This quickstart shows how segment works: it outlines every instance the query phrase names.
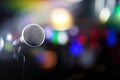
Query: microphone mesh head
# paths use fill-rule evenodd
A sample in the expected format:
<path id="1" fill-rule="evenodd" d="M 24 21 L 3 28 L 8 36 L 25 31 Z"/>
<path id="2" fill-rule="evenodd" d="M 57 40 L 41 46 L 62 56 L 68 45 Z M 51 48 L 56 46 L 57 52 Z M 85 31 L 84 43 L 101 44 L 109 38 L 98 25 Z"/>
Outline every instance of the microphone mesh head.
<path id="1" fill-rule="evenodd" d="M 33 47 L 38 47 L 39 46 L 44 42 L 45 38 L 45 33 L 43 29 L 40 25 L 36 24 L 30 24 L 28 25 L 23 29 L 22 33 L 22 37 L 24 41 L 28 46 Z"/>

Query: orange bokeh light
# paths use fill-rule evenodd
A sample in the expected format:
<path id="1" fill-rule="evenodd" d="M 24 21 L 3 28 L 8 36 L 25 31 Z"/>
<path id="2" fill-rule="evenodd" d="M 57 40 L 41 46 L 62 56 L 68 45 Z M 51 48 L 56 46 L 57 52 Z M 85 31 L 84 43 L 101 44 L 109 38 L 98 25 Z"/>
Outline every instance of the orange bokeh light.
<path id="1" fill-rule="evenodd" d="M 55 52 L 51 51 L 45 51 L 43 55 L 44 55 L 44 62 L 42 64 L 42 68 L 45 69 L 50 69 L 55 67 L 57 63 L 57 56 Z"/>

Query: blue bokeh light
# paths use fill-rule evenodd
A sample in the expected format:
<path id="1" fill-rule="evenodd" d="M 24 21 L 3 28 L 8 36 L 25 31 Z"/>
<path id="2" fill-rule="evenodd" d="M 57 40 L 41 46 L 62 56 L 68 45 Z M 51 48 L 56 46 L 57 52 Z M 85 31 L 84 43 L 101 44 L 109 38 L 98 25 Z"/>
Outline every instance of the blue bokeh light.
<path id="1" fill-rule="evenodd" d="M 73 41 L 73 43 L 72 43 L 70 48 L 70 52 L 72 56 L 80 56 L 83 52 L 84 48 L 83 48 L 82 44 L 77 41 Z"/>
<path id="2" fill-rule="evenodd" d="M 37 58 L 37 59 L 40 64 L 43 64 L 45 61 L 45 57 L 44 53 L 42 53 L 38 55 Z"/>
<path id="3" fill-rule="evenodd" d="M 109 47 L 113 47 L 116 46 L 117 42 L 117 35 L 115 34 L 117 34 L 115 30 L 113 29 L 109 29 L 108 35 L 107 38 L 106 42 L 107 40 L 107 44 Z"/>

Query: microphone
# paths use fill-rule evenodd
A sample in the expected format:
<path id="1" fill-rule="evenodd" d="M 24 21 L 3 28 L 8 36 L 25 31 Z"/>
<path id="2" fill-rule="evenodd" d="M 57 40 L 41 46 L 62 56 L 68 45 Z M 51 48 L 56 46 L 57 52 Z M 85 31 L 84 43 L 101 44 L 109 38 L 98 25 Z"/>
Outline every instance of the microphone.
<path id="1" fill-rule="evenodd" d="M 38 47 L 42 45 L 45 39 L 45 32 L 41 26 L 37 24 L 32 23 L 34 24 L 29 24 L 23 28 L 22 33 L 19 39 L 18 39 L 14 41 L 13 40 L 14 50 L 13 49 L 14 53 L 13 58 L 16 59 L 17 62 L 21 65 L 22 63 L 22 67 L 23 71 L 22 70 L 23 74 L 22 76 L 23 80 L 24 80 L 24 64 L 26 60 L 25 56 L 22 51 L 23 50 L 25 50 L 21 48 L 23 48 L 22 44 L 25 44 L 30 47 Z"/>
<path id="2" fill-rule="evenodd" d="M 33 23 L 34 24 L 29 24 L 23 28 L 22 33 L 20 38 L 14 41 L 13 42 L 14 47 L 15 46 L 18 45 L 25 44 L 30 47 L 38 47 L 42 45 L 45 39 L 45 31 L 44 30 L 40 25 Z"/>

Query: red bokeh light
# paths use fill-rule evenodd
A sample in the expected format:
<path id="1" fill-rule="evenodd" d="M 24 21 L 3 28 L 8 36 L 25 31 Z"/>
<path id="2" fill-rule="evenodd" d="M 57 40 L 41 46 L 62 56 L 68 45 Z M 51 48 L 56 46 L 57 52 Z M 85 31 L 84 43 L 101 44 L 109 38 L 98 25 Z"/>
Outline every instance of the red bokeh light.
<path id="1" fill-rule="evenodd" d="M 105 40 L 106 39 L 109 33 L 109 32 L 106 28 L 104 31 L 103 29 L 102 36 Z"/>
<path id="2" fill-rule="evenodd" d="M 78 41 L 83 45 L 86 45 L 87 43 L 87 37 L 85 35 L 81 35 L 78 37 Z"/>
<path id="3" fill-rule="evenodd" d="M 98 46 L 98 42 L 97 41 L 93 41 L 90 43 L 90 47 L 94 49 L 96 49 Z"/>
<path id="4" fill-rule="evenodd" d="M 95 29 L 91 31 L 90 36 L 92 40 L 97 40 L 99 36 L 99 31 L 96 29 Z"/>

